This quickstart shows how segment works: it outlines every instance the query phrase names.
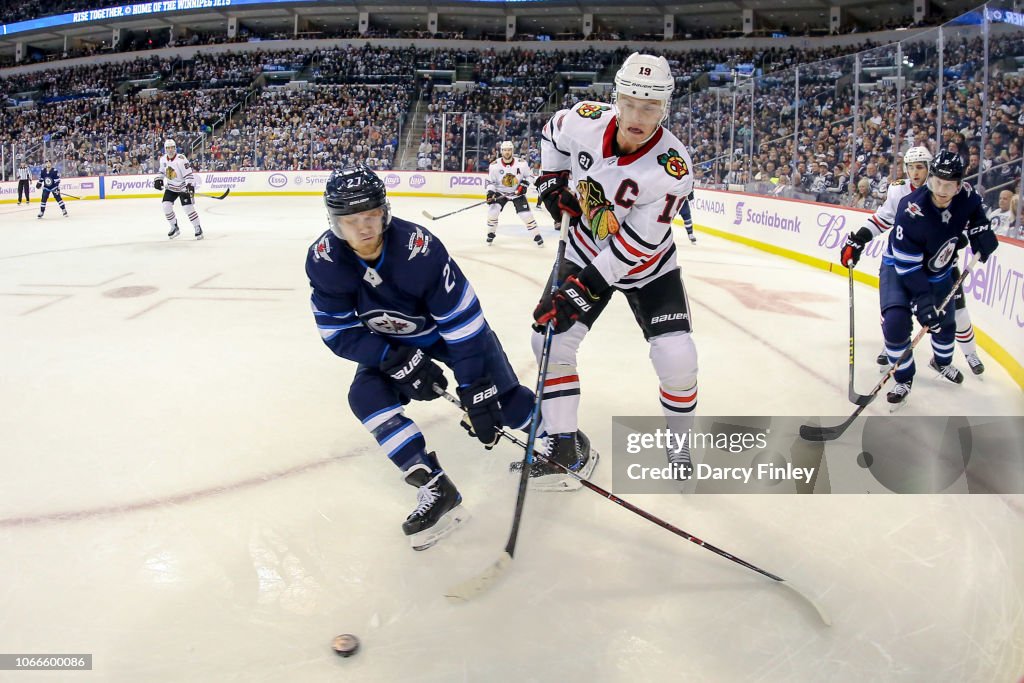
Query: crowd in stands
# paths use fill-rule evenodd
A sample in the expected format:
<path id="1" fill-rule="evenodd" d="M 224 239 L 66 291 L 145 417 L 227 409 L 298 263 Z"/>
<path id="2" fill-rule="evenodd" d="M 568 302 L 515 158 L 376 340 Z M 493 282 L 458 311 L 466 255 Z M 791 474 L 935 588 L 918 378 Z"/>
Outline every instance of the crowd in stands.
<path id="1" fill-rule="evenodd" d="M 361 160 L 378 169 L 405 168 L 484 171 L 504 139 L 515 141 L 518 154 L 539 168 L 539 130 L 554 109 L 584 98 L 608 99 L 605 91 L 566 90 L 571 81 L 555 74 L 588 71 L 607 81 L 626 52 L 435 49 L 366 47 L 199 54 L 190 59 L 145 57 L 119 64 L 89 65 L 0 78 L 0 101 L 32 100 L 28 106 L 8 107 L 0 113 L 0 146 L 61 161 L 64 174 L 153 172 L 163 139 L 172 136 L 203 170 L 326 168 Z M 873 85 L 858 90 L 854 120 L 853 56 L 838 56 L 840 48 L 814 50 L 711 50 L 666 53 L 680 84 L 666 125 L 689 146 L 701 183 L 874 209 L 883 201 L 889 182 L 902 176 L 902 156 L 912 145 L 953 149 L 963 156 L 970 182 L 983 185 L 989 206 L 1018 200 L 1024 130 L 1024 78 L 1016 71 L 1024 42 L 1018 34 L 993 37 L 989 44 L 988 91 L 983 93 L 980 38 L 950 40 L 945 44 L 941 136 L 939 132 L 937 55 L 934 41 L 920 40 L 902 45 L 905 67 L 897 106 L 894 79 L 881 80 L 895 60 L 895 47 L 859 45 L 862 80 Z M 684 85 L 750 63 L 762 68 L 752 109 L 748 83 L 711 88 Z M 278 87 L 271 77 L 281 73 L 305 82 Z M 794 70 L 799 65 L 800 94 L 796 97 Z M 451 86 L 443 74 L 456 74 L 460 83 Z M 418 96 L 421 100 L 417 117 L 411 115 Z"/>

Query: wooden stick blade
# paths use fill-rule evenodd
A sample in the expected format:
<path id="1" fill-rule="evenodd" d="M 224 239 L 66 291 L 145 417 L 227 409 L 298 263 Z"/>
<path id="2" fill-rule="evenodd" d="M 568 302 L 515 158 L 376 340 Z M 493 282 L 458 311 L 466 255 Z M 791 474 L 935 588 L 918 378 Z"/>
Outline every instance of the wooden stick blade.
<path id="1" fill-rule="evenodd" d="M 488 591 L 497 581 L 511 564 L 513 557 L 504 551 L 501 557 L 480 574 L 449 589 L 445 595 L 452 603 L 462 603 L 467 602 Z"/>

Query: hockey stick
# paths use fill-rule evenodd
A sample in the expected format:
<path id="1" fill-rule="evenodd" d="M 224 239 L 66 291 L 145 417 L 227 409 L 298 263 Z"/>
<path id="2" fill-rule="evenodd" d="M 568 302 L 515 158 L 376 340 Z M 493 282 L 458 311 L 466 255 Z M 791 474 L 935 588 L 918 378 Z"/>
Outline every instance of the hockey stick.
<path id="1" fill-rule="evenodd" d="M 561 464 L 539 453 L 535 453 L 536 457 L 545 462 L 556 466 L 579 482 L 586 488 L 619 505 L 639 516 L 661 527 L 718 555 L 771 579 L 795 592 L 814 608 L 825 625 L 831 627 L 831 619 L 819 603 L 784 579 L 745 561 L 693 535 L 618 497 L 612 493 L 600 487 Z M 520 447 L 527 447 L 523 441 L 503 428 L 498 428 L 500 435 Z M 435 385 L 434 389 L 439 395 L 462 409 L 459 399 Z"/>
<path id="2" fill-rule="evenodd" d="M 849 295 L 849 366 L 848 397 L 851 402 L 857 405 L 865 405 L 871 401 L 871 398 L 857 393 L 854 388 L 855 362 L 855 326 L 854 313 L 855 309 L 854 304 L 854 278 L 852 265 L 848 269 Z"/>
<path id="3" fill-rule="evenodd" d="M 199 196 L 205 197 L 218 200 L 222 200 L 226 198 L 229 194 L 232 189 L 228 188 L 220 195 L 216 195 L 204 193 L 195 193 Z"/>
<path id="4" fill-rule="evenodd" d="M 531 419 L 528 439 L 524 446 L 524 458 L 518 486 L 515 508 L 511 531 L 502 555 L 479 575 L 464 581 L 448 590 L 445 596 L 454 601 L 468 601 L 489 589 L 512 562 L 523 512 L 539 422 L 543 390 L 547 374 L 554 328 L 553 322 L 549 321 L 546 327 L 535 392 L 535 402 Z M 551 293 L 557 292 L 559 268 L 564 257 L 570 216 L 566 213 L 562 214 L 560 239 L 551 275 Z"/>
<path id="5" fill-rule="evenodd" d="M 486 199 L 451 212 L 435 216 L 426 211 L 427 210 L 422 211 L 422 215 L 430 220 L 434 220 L 435 221 L 476 207 L 486 203 Z"/>
<path id="6" fill-rule="evenodd" d="M 60 194 L 64 197 L 67 197 L 78 200 L 81 200 L 82 198 L 73 194 L 63 192 Z"/>
<path id="7" fill-rule="evenodd" d="M 895 373 L 898 367 L 912 356 L 914 349 L 928 331 L 929 327 L 923 327 L 912 341 L 910 346 L 887 371 L 869 394 L 865 396 L 863 402 L 858 402 L 858 406 L 851 416 L 841 424 L 831 427 L 824 427 L 813 425 L 801 425 L 799 431 L 801 438 L 810 441 L 830 441 L 839 438 L 868 405 L 875 399 L 883 387 Z M 954 284 L 950 292 L 945 298 L 937 309 L 938 313 L 943 313 L 955 295 L 957 290 L 978 261 L 980 255 L 975 253 L 972 259 Z"/>

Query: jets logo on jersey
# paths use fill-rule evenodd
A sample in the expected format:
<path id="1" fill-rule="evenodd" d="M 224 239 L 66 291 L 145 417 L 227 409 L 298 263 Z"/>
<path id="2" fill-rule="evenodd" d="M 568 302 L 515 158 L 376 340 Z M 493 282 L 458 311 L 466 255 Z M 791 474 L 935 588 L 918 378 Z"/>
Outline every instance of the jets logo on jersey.
<path id="1" fill-rule="evenodd" d="M 953 238 L 942 245 L 932 258 L 928 261 L 928 268 L 933 272 L 941 272 L 946 268 L 955 255 L 957 239 Z"/>
<path id="2" fill-rule="evenodd" d="M 688 174 L 688 168 L 686 162 L 677 150 L 670 148 L 667 153 L 660 154 L 657 158 L 657 162 L 662 165 L 666 172 L 675 179 L 679 179 Z"/>
<path id="3" fill-rule="evenodd" d="M 510 188 L 518 185 L 518 177 L 514 174 L 504 174 L 501 180 L 501 184 L 506 187 Z"/>
<path id="4" fill-rule="evenodd" d="M 610 111 L 611 106 L 586 103 L 579 107 L 576 112 L 580 117 L 591 119 L 599 119 L 605 111 Z"/>
<path id="5" fill-rule="evenodd" d="M 406 336 L 417 332 L 423 329 L 425 320 L 420 317 L 409 317 L 394 311 L 375 310 L 360 316 L 364 323 L 372 330 L 379 333 L 394 336 Z"/>
<path id="6" fill-rule="evenodd" d="M 619 231 L 620 225 L 616 216 L 611 202 L 607 200 L 605 192 L 601 184 L 589 177 L 577 183 L 577 194 L 583 213 L 587 216 L 591 231 L 597 240 L 602 240 Z"/>
<path id="7" fill-rule="evenodd" d="M 431 237 L 425 234 L 417 227 L 416 232 L 410 236 L 408 246 L 410 254 L 407 260 L 411 260 L 420 254 L 426 255 L 429 250 L 429 244 Z"/>
<path id="8" fill-rule="evenodd" d="M 923 217 L 923 213 L 919 205 L 915 203 L 911 202 L 906 206 L 905 212 L 915 217 Z"/>
<path id="9" fill-rule="evenodd" d="M 314 259 L 317 260 L 323 259 L 329 262 L 333 262 L 333 259 L 329 256 L 330 248 L 328 237 L 325 234 L 313 248 L 314 250 Z"/>

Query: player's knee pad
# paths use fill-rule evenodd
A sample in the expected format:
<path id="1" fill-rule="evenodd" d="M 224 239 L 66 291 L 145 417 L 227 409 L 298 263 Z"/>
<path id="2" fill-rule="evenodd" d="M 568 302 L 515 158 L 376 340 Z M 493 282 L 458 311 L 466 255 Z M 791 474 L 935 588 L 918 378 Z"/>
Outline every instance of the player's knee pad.
<path id="1" fill-rule="evenodd" d="M 882 328 L 883 336 L 887 345 L 903 345 L 910 337 L 912 329 L 912 317 L 909 309 L 901 306 L 895 306 L 886 309 L 883 313 L 882 318 Z"/>
<path id="2" fill-rule="evenodd" d="M 660 382 L 666 388 L 681 390 L 690 389 L 696 385 L 698 372 L 698 360 L 696 347 L 691 334 L 687 332 L 672 332 L 653 337 L 649 340 L 650 348 L 649 355 Z"/>
<path id="3" fill-rule="evenodd" d="M 577 352 L 580 344 L 589 330 L 585 325 L 577 322 L 564 333 L 553 335 L 549 357 L 549 367 L 558 366 L 571 366 L 573 372 L 575 372 Z M 539 361 L 543 352 L 544 332 L 533 331 L 531 339 L 531 343 L 535 356 Z"/>
<path id="4" fill-rule="evenodd" d="M 496 223 L 500 214 L 502 209 L 502 204 L 496 202 L 489 205 L 488 210 L 488 222 L 494 221 Z"/>
<path id="5" fill-rule="evenodd" d="M 533 216 L 532 212 L 528 211 L 517 212 L 517 215 L 523 222 L 528 227 L 536 227 L 536 223 Z"/>
<path id="6" fill-rule="evenodd" d="M 972 327 L 971 315 L 966 307 L 956 309 L 955 316 L 956 327 L 957 331 L 965 331 Z"/>
<path id="7" fill-rule="evenodd" d="M 169 201 L 163 201 L 162 206 L 165 214 L 170 215 L 174 215 L 174 207 L 173 202 Z"/>

